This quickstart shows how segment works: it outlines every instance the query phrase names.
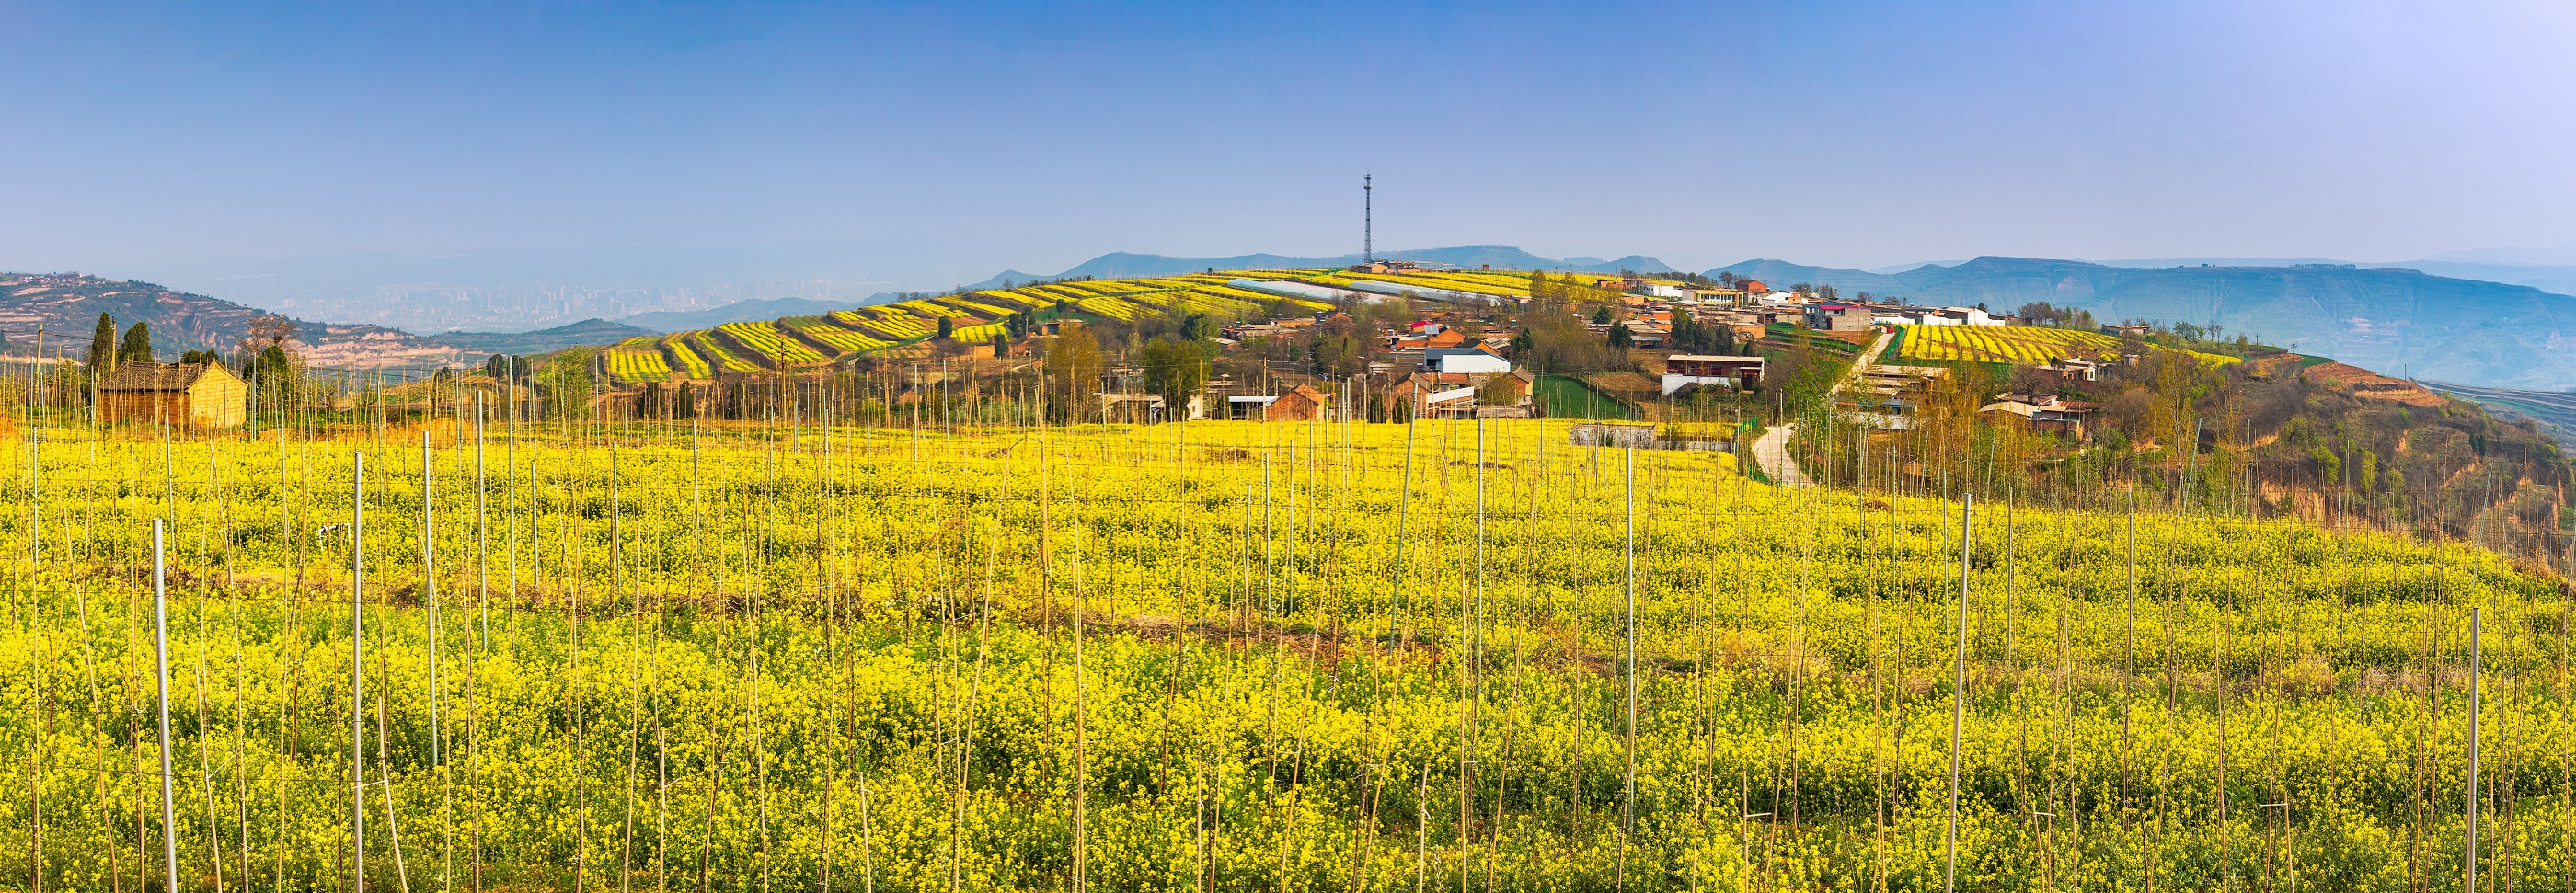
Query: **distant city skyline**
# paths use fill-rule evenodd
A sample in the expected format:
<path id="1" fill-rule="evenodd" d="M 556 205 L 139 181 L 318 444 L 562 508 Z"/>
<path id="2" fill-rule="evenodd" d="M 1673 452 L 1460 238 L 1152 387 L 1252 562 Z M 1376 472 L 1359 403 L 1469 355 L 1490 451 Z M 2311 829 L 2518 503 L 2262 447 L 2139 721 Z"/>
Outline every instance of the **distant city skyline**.
<path id="1" fill-rule="evenodd" d="M 2576 185 L 2560 168 L 2576 117 L 2552 85 L 2576 81 L 2576 11 L 2550 4 L 2099 4 L 1454 6 L 920 6 L 130 7 L 25 2 L 0 7 L 15 63 L 0 73 L 0 113 L 26 126 L 0 145 L 0 269 L 102 272 L 209 260 L 806 243 L 846 244 L 845 272 L 780 268 L 767 273 L 914 287 L 1020 269 L 1043 274 L 1112 250 L 1200 255 L 1357 252 L 1361 172 L 1375 173 L 1379 246 L 1516 245 L 1545 256 L 1647 254 L 1688 270 L 1762 256 L 1859 267 L 1990 254 L 2076 258 L 2327 257 L 2378 263 L 2459 253 L 2576 259 Z"/>

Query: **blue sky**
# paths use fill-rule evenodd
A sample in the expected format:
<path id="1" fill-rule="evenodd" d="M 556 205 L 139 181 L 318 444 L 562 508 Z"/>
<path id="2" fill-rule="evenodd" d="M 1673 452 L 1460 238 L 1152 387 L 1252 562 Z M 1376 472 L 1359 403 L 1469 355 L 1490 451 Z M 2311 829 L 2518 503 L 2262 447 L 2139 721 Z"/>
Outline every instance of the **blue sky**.
<path id="1" fill-rule="evenodd" d="M 1512 243 L 1545 255 L 1648 253 L 1691 270 L 1757 256 L 1860 265 L 1997 254 L 2090 257 L 2317 256 L 2394 261 L 2471 248 L 2576 246 L 2576 181 L 2564 167 L 2575 132 L 2576 12 L 2544 4 L 2215 3 L 1718 4 L 875 4 L 355 4 L 121 6 L 0 1 L 0 117 L 0 269 L 95 269 L 171 260 L 506 249 L 843 242 L 892 281 L 973 279 L 1005 267 L 1046 273 L 1112 249 L 1181 254 L 1355 252 L 1360 172 L 1377 174 L 1380 247 Z"/>

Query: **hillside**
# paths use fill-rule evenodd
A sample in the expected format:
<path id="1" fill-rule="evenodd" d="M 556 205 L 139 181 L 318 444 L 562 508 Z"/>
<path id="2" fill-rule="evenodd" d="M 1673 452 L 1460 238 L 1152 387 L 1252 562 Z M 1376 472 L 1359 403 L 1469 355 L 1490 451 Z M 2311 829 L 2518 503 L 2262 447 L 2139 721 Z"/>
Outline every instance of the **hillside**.
<path id="1" fill-rule="evenodd" d="M 2435 390 L 2477 403 L 2488 408 L 2526 417 L 2552 429 L 2552 434 L 2570 445 L 2576 445 L 2576 391 L 2552 392 L 2480 387 L 2427 381 L 2425 385 Z"/>
<path id="2" fill-rule="evenodd" d="M 1528 280 L 1509 272 L 1440 272 L 1402 275 L 1369 275 L 1329 269 L 1220 270 L 1171 276 L 1078 280 L 969 291 L 768 319 L 728 320 L 696 329 L 628 338 L 605 350 L 607 370 L 615 380 L 628 384 L 806 367 L 868 355 L 917 355 L 945 322 L 956 345 L 972 345 L 1010 334 L 1009 318 L 1130 322 L 1151 317 L 1196 315 L 1220 323 L 1270 314 L 1332 309 L 1335 297 L 1414 294 L 1444 300 L 1479 295 L 1503 298 L 1523 297 Z"/>
<path id="3" fill-rule="evenodd" d="M 2231 267 L 2212 266 L 2137 268 L 2058 260 L 1982 257 L 1949 268 L 1928 265 L 1892 275 L 1754 260 L 1708 271 L 1757 278 L 1775 286 L 1806 282 L 1937 305 L 1984 305 L 2002 312 L 2036 301 L 2087 310 L 2103 321 L 2133 319 L 2207 324 L 2396 375 L 2455 381 L 2478 386 L 2554 389 L 2576 385 L 2576 299 L 2523 286 L 2429 275 L 2412 269 L 2341 266 Z"/>
<path id="4" fill-rule="evenodd" d="M 70 274 L 0 273 L 0 332 L 6 332 L 10 352 L 30 351 L 38 327 L 48 334 L 46 353 L 76 356 L 85 349 L 100 312 L 109 313 L 120 328 L 147 321 L 156 354 L 173 355 L 190 350 L 232 351 L 249 335 L 252 321 L 272 314 L 229 301 L 174 290 L 153 284 Z M 374 325 L 324 323 L 296 320 L 296 341 L 309 362 L 324 367 L 372 367 L 455 363 L 465 359 L 464 352 L 448 343 Z M 70 342 L 54 343 L 55 335 L 70 335 Z"/>

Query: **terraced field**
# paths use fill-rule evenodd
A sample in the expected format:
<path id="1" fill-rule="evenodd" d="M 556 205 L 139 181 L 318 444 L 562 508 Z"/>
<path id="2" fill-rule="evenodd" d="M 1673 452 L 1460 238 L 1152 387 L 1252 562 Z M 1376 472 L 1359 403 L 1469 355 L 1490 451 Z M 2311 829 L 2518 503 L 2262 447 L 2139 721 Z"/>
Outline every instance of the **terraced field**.
<path id="1" fill-rule="evenodd" d="M 835 356 L 872 351 L 894 343 L 841 325 L 835 320 L 824 317 L 799 317 L 779 321 L 796 332 L 796 333 L 833 349 Z"/>
<path id="2" fill-rule="evenodd" d="M 718 330 L 746 348 L 776 363 L 787 364 L 822 361 L 827 358 L 806 345 L 785 335 L 772 323 L 746 323 L 738 322 L 719 325 Z"/>
<path id="3" fill-rule="evenodd" d="M 689 347 L 681 336 L 666 336 L 659 341 L 661 349 L 672 368 L 692 379 L 705 379 L 714 376 L 709 362 L 703 355 Z"/>
<path id="4" fill-rule="evenodd" d="M 608 372 L 616 379 L 629 382 L 662 380 L 671 377 L 673 370 L 660 348 L 660 338 L 649 336 L 640 336 L 626 340 L 605 350 Z"/>
<path id="5" fill-rule="evenodd" d="M 2095 332 L 2032 326 L 1933 326 L 1903 325 L 1901 355 L 1905 359 L 1979 362 L 2036 365 L 2064 358 L 2117 359 L 2123 342 L 2119 338 Z M 2235 357 L 2179 350 L 2212 365 L 2239 362 Z"/>
<path id="6" fill-rule="evenodd" d="M 935 337 L 942 319 L 950 321 L 954 341 L 981 342 L 1010 331 L 1006 317 L 1034 311 L 1128 322 L 1173 311 L 1205 314 L 1230 320 L 1253 318 L 1280 303 L 1311 310 L 1331 310 L 1331 303 L 1252 292 L 1227 284 L 1239 277 L 1324 284 L 1354 281 L 1340 270 L 1261 270 L 1146 278 L 1047 283 L 907 300 L 889 304 L 765 322 L 732 322 L 716 328 L 623 342 L 609 349 L 610 374 L 620 382 L 635 383 L 679 377 L 702 380 L 720 374 L 793 368 L 849 356 L 894 349 Z M 1415 283 L 1427 287 L 1482 294 L 1514 295 L 1515 274 L 1478 271 L 1365 277 L 1370 280 Z"/>
<path id="7" fill-rule="evenodd" d="M 733 353 L 714 341 L 709 331 L 690 332 L 686 343 L 689 348 L 705 358 L 710 365 L 721 371 L 746 373 L 762 371 L 762 367 Z"/>

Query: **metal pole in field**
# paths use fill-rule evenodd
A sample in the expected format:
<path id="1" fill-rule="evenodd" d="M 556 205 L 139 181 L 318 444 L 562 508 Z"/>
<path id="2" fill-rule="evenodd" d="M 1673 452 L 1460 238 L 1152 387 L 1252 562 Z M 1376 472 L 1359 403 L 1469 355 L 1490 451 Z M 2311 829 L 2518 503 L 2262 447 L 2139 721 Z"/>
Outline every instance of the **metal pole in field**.
<path id="1" fill-rule="evenodd" d="M 428 703 L 431 767 L 443 765 L 439 704 L 441 692 L 439 676 L 440 626 L 435 582 L 434 547 L 432 521 L 432 464 L 429 432 L 425 428 L 421 433 L 421 461 L 422 473 L 421 546 L 424 577 L 423 584 L 423 598 L 427 608 L 427 632 L 429 684 L 430 695 Z"/>
<path id="2" fill-rule="evenodd" d="M 158 724 L 161 770 L 161 789 L 165 867 L 165 890 L 177 891 L 175 823 L 171 754 L 169 708 L 169 671 L 163 553 L 164 519 L 155 519 L 153 525 L 153 550 L 154 613 L 159 700 L 158 709 Z"/>
<path id="3" fill-rule="evenodd" d="M 1626 839 L 1633 835 L 1636 755 L 1636 720 L 1638 696 L 1637 664 L 1638 658 L 1636 605 L 1634 490 L 1634 448 L 1623 448 L 1626 523 L 1625 542 L 1625 609 L 1627 682 L 1626 763 L 1622 810 L 1622 861 L 1624 865 Z"/>
<path id="4" fill-rule="evenodd" d="M 1964 718 L 1964 685 L 1968 629 L 1970 552 L 1973 493 L 1962 493 L 1961 559 L 1958 633 L 1955 664 L 1953 734 L 1950 751 L 1948 823 L 1945 838 L 1945 891 L 1955 891 L 1956 847 L 1960 791 L 1961 743 Z"/>
<path id="5" fill-rule="evenodd" d="M 351 531 L 352 601 L 352 720 L 351 759 L 354 892 L 365 892 L 362 756 L 364 715 L 362 682 L 363 652 L 363 451 L 353 453 L 353 490 Z"/>
<path id="6" fill-rule="evenodd" d="M 2478 736 L 2480 722 L 2480 692 L 2482 685 L 2481 636 L 2482 608 L 2471 608 L 2471 653 L 2470 668 L 2467 785 L 2465 800 L 2464 893 L 2476 893 L 2478 854 L 2478 774 L 2479 765 Z"/>

